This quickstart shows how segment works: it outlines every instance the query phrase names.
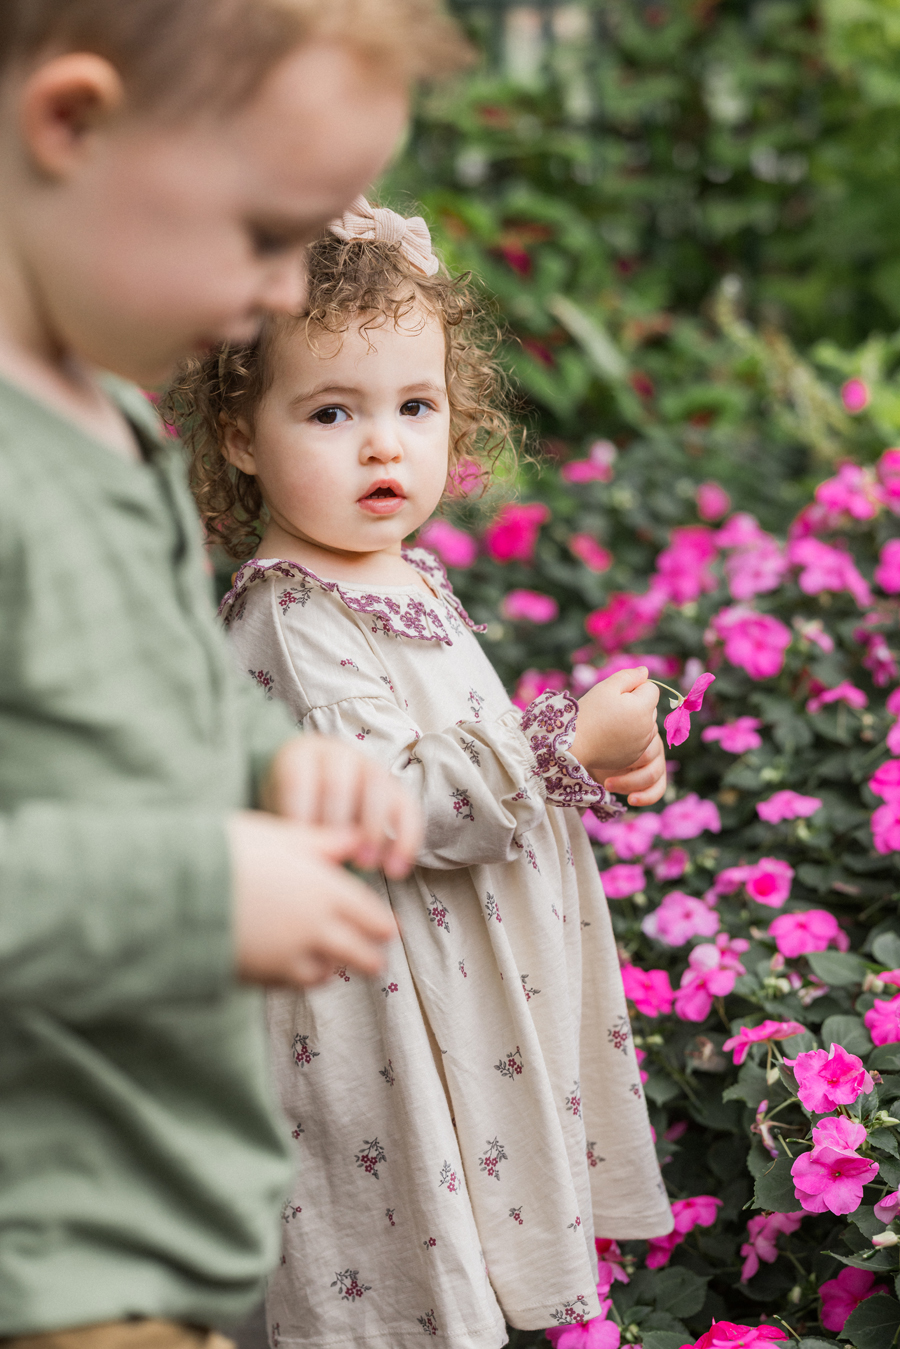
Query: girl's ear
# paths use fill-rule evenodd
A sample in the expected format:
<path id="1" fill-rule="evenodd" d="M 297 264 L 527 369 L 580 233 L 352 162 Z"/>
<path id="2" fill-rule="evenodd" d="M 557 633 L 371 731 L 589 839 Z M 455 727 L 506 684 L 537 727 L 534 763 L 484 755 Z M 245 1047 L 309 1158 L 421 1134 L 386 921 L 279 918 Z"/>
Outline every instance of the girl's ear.
<path id="1" fill-rule="evenodd" d="M 222 439 L 221 446 L 223 455 L 230 463 L 241 471 L 251 476 L 255 476 L 257 471 L 250 427 L 244 417 L 239 417 L 235 420 L 227 420 L 223 417 L 221 421 L 222 429 Z"/>

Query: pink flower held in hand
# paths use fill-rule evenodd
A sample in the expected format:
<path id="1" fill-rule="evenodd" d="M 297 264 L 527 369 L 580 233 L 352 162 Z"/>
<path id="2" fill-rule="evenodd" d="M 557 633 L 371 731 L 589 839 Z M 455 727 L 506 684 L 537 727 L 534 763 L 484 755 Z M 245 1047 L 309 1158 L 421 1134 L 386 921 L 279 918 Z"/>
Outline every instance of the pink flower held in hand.
<path id="1" fill-rule="evenodd" d="M 674 891 L 667 894 L 656 909 L 644 917 L 641 924 L 642 930 L 645 934 L 670 947 L 682 946 L 694 936 L 712 936 L 718 931 L 720 924 L 719 915 L 701 900 L 682 892 Z"/>
<path id="2" fill-rule="evenodd" d="M 646 877 L 644 870 L 639 864 L 619 863 L 599 873 L 607 899 L 619 899 L 629 897 L 645 889 Z"/>
<path id="3" fill-rule="evenodd" d="M 767 1325 L 751 1327 L 723 1321 L 714 1322 L 709 1331 L 705 1332 L 696 1342 L 692 1349 L 764 1349 L 769 1342 L 789 1339 L 787 1333 L 778 1327 Z M 691 1349 L 688 1345 L 683 1349 Z"/>
<path id="4" fill-rule="evenodd" d="M 708 743 L 717 741 L 727 753 L 742 754 L 750 750 L 760 748 L 763 742 L 757 731 L 763 724 L 760 719 L 750 716 L 742 716 L 724 725 L 705 727 L 701 734 L 702 741 Z"/>
<path id="5" fill-rule="evenodd" d="M 747 895 L 756 902 L 769 907 L 778 908 L 782 906 L 790 894 L 794 871 L 789 864 L 780 859 L 764 857 L 752 866 L 744 884 Z"/>
<path id="6" fill-rule="evenodd" d="M 484 543 L 488 553 L 496 562 L 505 563 L 511 561 L 530 562 L 533 556 L 540 527 L 550 518 L 550 511 L 545 504 L 536 502 L 525 504 L 508 504 L 502 508 L 494 522 L 485 530 Z"/>
<path id="7" fill-rule="evenodd" d="M 892 595 L 900 592 L 900 539 L 892 539 L 885 544 L 879 553 L 879 564 L 875 567 L 874 578 L 877 584 L 887 593 Z"/>
<path id="8" fill-rule="evenodd" d="M 789 1235 L 797 1230 L 804 1215 L 802 1211 L 788 1214 L 774 1213 L 750 1218 L 748 1222 L 748 1241 L 741 1246 L 740 1253 L 745 1258 L 741 1273 L 741 1282 L 746 1282 L 758 1272 L 760 1261 L 771 1264 L 775 1262 L 778 1252 L 776 1242 L 779 1234 Z"/>
<path id="9" fill-rule="evenodd" d="M 665 840 L 687 840 L 698 836 L 705 831 L 716 833 L 721 832 L 721 822 L 718 810 L 714 802 L 700 799 L 695 792 L 690 794 L 666 807 L 660 816 L 660 835 Z"/>
<path id="10" fill-rule="evenodd" d="M 880 1221 L 889 1225 L 900 1213 L 900 1191 L 894 1191 L 881 1199 L 874 1207 L 874 1215 Z"/>
<path id="11" fill-rule="evenodd" d="M 531 590 L 517 589 L 506 593 L 499 608 L 503 616 L 512 621 L 526 621 L 538 624 L 545 624 L 556 620 L 559 614 L 559 606 L 555 599 L 545 594 Z"/>
<path id="12" fill-rule="evenodd" d="M 711 621 L 711 631 L 723 641 L 726 659 L 733 665 L 744 669 L 752 679 L 768 678 L 780 673 L 784 663 L 784 653 L 792 641 L 791 631 L 779 620 L 769 615 L 760 614 L 746 606 L 738 604 L 721 610 Z"/>
<path id="13" fill-rule="evenodd" d="M 844 407 L 849 414 L 855 415 L 864 410 L 869 401 L 870 395 L 867 384 L 861 379 L 854 376 L 843 384 L 841 390 L 841 399 Z"/>
<path id="14" fill-rule="evenodd" d="M 715 679 L 712 673 L 701 673 L 679 705 L 665 718 L 664 725 L 666 730 L 667 742 L 670 747 L 678 746 L 686 740 L 690 731 L 690 714 L 701 709 L 705 692 Z"/>
<path id="15" fill-rule="evenodd" d="M 626 998 L 633 1002 L 638 1011 L 645 1015 L 652 1017 L 671 1012 L 674 995 L 667 970 L 644 970 L 631 964 L 622 967 L 621 972 Z"/>
<path id="16" fill-rule="evenodd" d="M 884 1284 L 875 1284 L 876 1275 L 872 1271 L 847 1267 L 834 1279 L 824 1282 L 819 1289 L 822 1306 L 821 1323 L 825 1329 L 837 1333 L 842 1331 L 849 1316 L 865 1299 L 879 1293 L 889 1293 L 889 1288 Z"/>
<path id="17" fill-rule="evenodd" d="M 733 1049 L 733 1063 L 739 1065 L 745 1061 L 751 1044 L 765 1042 L 770 1043 L 788 1038 L 804 1032 L 805 1028 L 798 1022 L 766 1020 L 758 1026 L 754 1027 L 741 1026 L 736 1035 L 725 1041 L 722 1047 L 724 1052 Z"/>
<path id="18" fill-rule="evenodd" d="M 900 800 L 900 759 L 891 759 L 882 764 L 869 780 L 868 785 L 871 791 L 878 796 L 889 802 Z"/>
<path id="19" fill-rule="evenodd" d="M 842 701 L 852 708 L 859 709 L 865 708 L 868 703 L 868 698 L 864 691 L 858 688 L 848 681 L 843 681 L 834 688 L 824 690 L 807 701 L 806 708 L 807 712 L 815 715 L 824 706 L 838 701 Z"/>
<path id="20" fill-rule="evenodd" d="M 872 1008 L 863 1015 L 865 1024 L 875 1045 L 880 1045 L 900 1042 L 900 994 L 889 1000 L 876 999 Z"/>
<path id="21" fill-rule="evenodd" d="M 783 790 L 776 793 L 768 799 L 757 804 L 757 814 L 761 820 L 774 824 L 798 818 L 808 818 L 822 807 L 822 800 L 817 797 L 803 795 L 790 790 Z"/>
<path id="22" fill-rule="evenodd" d="M 873 1091 L 874 1082 L 858 1057 L 849 1053 L 835 1042 L 828 1053 L 823 1049 L 800 1053 L 795 1060 L 784 1059 L 785 1064 L 792 1068 L 798 1084 L 798 1095 L 803 1105 L 812 1113 L 824 1113 L 834 1110 L 839 1106 L 852 1104 L 863 1094 Z"/>
<path id="23" fill-rule="evenodd" d="M 731 498 L 725 489 L 714 480 L 700 484 L 696 489 L 695 498 L 699 515 L 704 521 L 713 522 L 725 516 L 731 508 Z"/>
<path id="24" fill-rule="evenodd" d="M 419 532 L 417 542 L 435 553 L 446 566 L 464 569 L 473 565 L 477 554 L 477 542 L 472 536 L 445 521 L 438 519 L 429 522 Z"/>
<path id="25" fill-rule="evenodd" d="M 570 536 L 568 546 L 573 555 L 580 559 L 589 570 L 598 573 L 606 572 L 612 565 L 614 560 L 613 554 L 609 550 L 602 546 L 589 534 L 582 533 Z"/>
<path id="26" fill-rule="evenodd" d="M 849 950 L 849 940 L 832 913 L 820 909 L 811 909 L 800 912 L 784 914 L 775 919 L 769 926 L 768 933 L 774 938 L 779 952 L 787 958 L 792 958 L 823 950 L 833 943 L 841 950 Z"/>

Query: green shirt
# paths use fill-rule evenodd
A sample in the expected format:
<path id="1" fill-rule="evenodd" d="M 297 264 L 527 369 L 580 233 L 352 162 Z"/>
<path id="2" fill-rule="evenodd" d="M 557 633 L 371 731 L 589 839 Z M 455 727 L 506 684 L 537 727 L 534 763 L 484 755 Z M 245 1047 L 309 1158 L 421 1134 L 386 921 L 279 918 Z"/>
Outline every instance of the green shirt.
<path id="1" fill-rule="evenodd" d="M 127 385 L 110 385 L 146 444 L 146 463 L 128 463 L 22 392 L 0 380 L 0 1336 L 144 1315 L 217 1325 L 239 1318 L 250 1308 L 278 1254 L 278 1210 L 289 1178 L 284 1131 L 270 1093 L 260 997 L 235 983 L 230 915 L 231 887 L 224 824 L 228 811 L 253 803 L 258 775 L 293 729 L 283 710 L 235 671 L 215 625 L 198 524 L 178 450 L 156 440 L 155 419 L 144 399 Z"/>

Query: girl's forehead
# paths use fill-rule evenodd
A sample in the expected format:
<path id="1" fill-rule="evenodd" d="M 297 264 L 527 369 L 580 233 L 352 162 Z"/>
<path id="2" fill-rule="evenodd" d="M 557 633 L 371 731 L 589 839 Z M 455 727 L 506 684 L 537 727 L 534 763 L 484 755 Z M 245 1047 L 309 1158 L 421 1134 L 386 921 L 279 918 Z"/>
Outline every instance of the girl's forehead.
<path id="1" fill-rule="evenodd" d="M 327 366 L 337 369 L 354 368 L 363 372 L 393 364 L 423 366 L 436 364 L 443 367 L 446 354 L 446 335 L 442 321 L 435 312 L 423 304 L 417 304 L 396 317 L 389 314 L 375 313 L 349 316 L 345 329 L 338 331 L 304 319 L 277 337 L 272 354 L 277 374 L 307 370 L 314 366 Z"/>

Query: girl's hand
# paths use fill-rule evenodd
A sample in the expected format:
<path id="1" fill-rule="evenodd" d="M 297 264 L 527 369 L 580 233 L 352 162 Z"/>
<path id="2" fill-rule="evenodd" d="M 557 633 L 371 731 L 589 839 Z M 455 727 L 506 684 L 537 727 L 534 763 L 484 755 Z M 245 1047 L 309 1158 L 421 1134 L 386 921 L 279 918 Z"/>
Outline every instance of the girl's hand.
<path id="1" fill-rule="evenodd" d="M 635 770 L 655 741 L 659 741 L 656 717 L 659 688 L 648 679 L 648 668 L 640 667 L 635 669 L 620 671 L 592 687 L 580 700 L 572 752 L 596 781 L 609 785 L 608 781 L 621 774 Z"/>
<path id="2" fill-rule="evenodd" d="M 261 795 L 262 808 L 300 824 L 353 831 L 354 841 L 344 856 L 362 869 L 382 868 L 390 880 L 405 877 L 414 864 L 424 834 L 421 810 L 395 778 L 373 759 L 346 741 L 333 737 L 310 734 L 296 737 L 281 749 L 271 764 Z"/>
<path id="3" fill-rule="evenodd" d="M 667 781 L 665 750 L 658 732 L 641 758 L 622 773 L 607 777 L 602 784 L 610 791 L 627 796 L 628 804 L 635 807 L 651 805 L 660 799 L 666 791 Z"/>

